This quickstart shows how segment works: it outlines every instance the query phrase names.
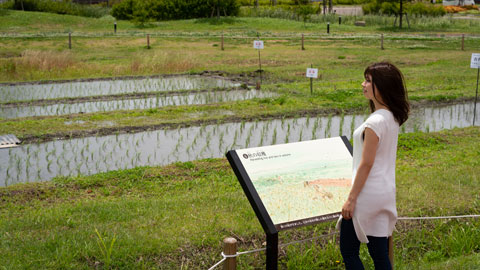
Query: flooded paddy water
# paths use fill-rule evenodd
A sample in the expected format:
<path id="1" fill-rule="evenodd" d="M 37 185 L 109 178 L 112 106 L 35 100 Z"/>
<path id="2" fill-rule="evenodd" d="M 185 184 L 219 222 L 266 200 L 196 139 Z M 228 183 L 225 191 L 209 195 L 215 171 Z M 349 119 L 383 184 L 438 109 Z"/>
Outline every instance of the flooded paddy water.
<path id="1" fill-rule="evenodd" d="M 83 138 L 22 145 L 16 148 L 0 149 L 0 185 L 4 186 L 22 182 L 46 181 L 61 175 L 95 174 L 100 172 L 144 166 L 156 166 L 207 158 L 222 158 L 227 150 L 293 142 L 345 135 L 350 138 L 354 129 L 362 123 L 368 115 L 333 115 L 331 116 L 292 118 L 198 126 L 185 128 L 159 130 L 135 133 Z M 458 127 L 467 127 L 472 125 L 474 104 L 470 103 L 444 106 L 435 106 L 416 109 L 412 113 L 409 120 L 402 126 L 401 132 L 409 132 L 418 131 L 429 132 Z M 480 119 L 480 113 L 477 109 L 476 119 Z"/>
<path id="2" fill-rule="evenodd" d="M 197 75 L 192 75 L 188 76 L 172 76 L 130 79 L 93 80 L 91 81 L 77 81 L 58 83 L 39 83 L 31 84 L 27 83 L 15 84 L 0 84 L 0 101 L 4 103 L 9 102 L 40 100 L 49 99 L 70 98 L 96 96 L 117 95 L 132 93 L 146 93 L 185 90 L 225 88 L 237 87 L 241 83 L 236 83 L 221 77 L 209 77 Z"/>
<path id="3" fill-rule="evenodd" d="M 157 108 L 167 106 L 194 105 L 214 103 L 243 100 L 255 98 L 275 97 L 276 93 L 262 91 L 250 90 L 233 90 L 200 92 L 196 93 L 168 95 L 158 95 L 154 97 L 126 99 L 120 99 L 96 101 L 91 101 L 75 103 L 59 103 L 47 105 L 35 106 L 0 106 L 0 118 L 7 119 L 36 116 L 47 116 L 62 115 L 82 113 L 86 113 L 103 112 L 121 110 L 139 110 Z"/>

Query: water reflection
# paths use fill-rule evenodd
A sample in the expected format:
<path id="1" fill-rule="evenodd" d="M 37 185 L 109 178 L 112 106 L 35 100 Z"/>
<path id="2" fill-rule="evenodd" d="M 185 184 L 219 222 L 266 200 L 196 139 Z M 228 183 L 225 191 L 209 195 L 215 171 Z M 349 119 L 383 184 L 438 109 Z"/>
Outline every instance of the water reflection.
<path id="1" fill-rule="evenodd" d="M 118 100 L 97 101 L 69 104 L 57 104 L 41 106 L 0 107 L 0 118 L 9 119 L 21 117 L 62 115 L 81 113 L 85 113 L 102 112 L 120 110 L 138 110 L 156 108 L 165 106 L 192 105 L 215 103 L 250 99 L 255 98 L 263 98 L 276 96 L 271 92 L 251 90 L 230 90 L 228 91 L 215 91 L 203 92 L 185 95 L 160 96 L 156 97 Z"/>
<path id="2" fill-rule="evenodd" d="M 354 129 L 364 121 L 366 115 L 338 115 L 326 117 L 306 117 L 291 119 L 282 119 L 200 126 L 170 130 L 160 130 L 137 133 L 54 141 L 45 143 L 24 145 L 14 148 L 0 150 L 0 185 L 9 185 L 22 182 L 45 181 L 59 175 L 93 174 L 100 172 L 144 166 L 152 166 L 163 165 L 179 161 L 184 162 L 198 159 L 223 157 L 226 150 L 293 142 L 345 135 L 350 138 Z M 473 103 L 436 107 L 427 107 L 413 111 L 410 118 L 401 129 L 404 132 L 421 131 L 428 132 L 454 128 L 471 126 L 473 118 Z M 480 119 L 480 114 L 477 109 L 476 119 Z"/>
<path id="3" fill-rule="evenodd" d="M 225 88 L 239 86 L 239 84 L 222 78 L 195 76 L 172 76 L 170 77 L 133 79 L 109 80 L 102 80 L 75 82 L 35 84 L 0 85 L 0 100 L 3 102 L 26 101 L 45 99 L 65 98 L 110 95 L 114 95 L 130 93 L 142 93 L 168 91 L 204 89 Z"/>

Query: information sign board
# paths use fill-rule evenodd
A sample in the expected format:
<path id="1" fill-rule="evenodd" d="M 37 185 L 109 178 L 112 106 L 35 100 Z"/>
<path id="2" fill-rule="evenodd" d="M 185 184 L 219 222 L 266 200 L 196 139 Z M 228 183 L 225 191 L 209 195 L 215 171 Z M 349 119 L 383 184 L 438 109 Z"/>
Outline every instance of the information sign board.
<path id="1" fill-rule="evenodd" d="M 318 78 L 318 69 L 314 68 L 307 68 L 306 77 L 309 78 Z"/>
<path id="2" fill-rule="evenodd" d="M 236 150 L 232 150 L 227 153 L 227 157 L 248 199 L 267 234 L 273 234 L 283 230 L 317 223 L 338 218 L 342 207 L 350 192 L 352 179 L 352 149 L 347 137 L 338 137 L 300 142 Z"/>
<path id="3" fill-rule="evenodd" d="M 480 68 L 480 53 L 473 53 L 471 59 L 471 68 Z"/>
<path id="4" fill-rule="evenodd" d="M 254 48 L 257 49 L 264 49 L 264 45 L 263 41 L 259 40 L 255 40 L 253 44 Z"/>

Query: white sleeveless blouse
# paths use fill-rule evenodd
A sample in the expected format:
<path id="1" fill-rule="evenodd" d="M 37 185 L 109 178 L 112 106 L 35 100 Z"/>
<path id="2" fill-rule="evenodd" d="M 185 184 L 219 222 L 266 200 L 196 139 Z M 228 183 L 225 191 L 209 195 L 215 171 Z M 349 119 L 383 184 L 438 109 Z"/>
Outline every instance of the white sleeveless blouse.
<path id="1" fill-rule="evenodd" d="M 397 220 L 395 178 L 395 167 L 398 137 L 399 129 L 399 125 L 390 111 L 383 109 L 379 109 L 370 115 L 365 122 L 354 131 L 353 138 L 353 167 L 352 182 L 353 182 L 362 157 L 363 145 L 363 135 L 365 128 L 369 128 L 373 130 L 378 137 L 379 141 L 376 152 L 374 163 L 370 171 L 365 184 L 358 197 L 353 216 L 353 221 L 356 234 L 361 243 L 368 243 L 367 236 L 386 237 L 391 236 Z"/>

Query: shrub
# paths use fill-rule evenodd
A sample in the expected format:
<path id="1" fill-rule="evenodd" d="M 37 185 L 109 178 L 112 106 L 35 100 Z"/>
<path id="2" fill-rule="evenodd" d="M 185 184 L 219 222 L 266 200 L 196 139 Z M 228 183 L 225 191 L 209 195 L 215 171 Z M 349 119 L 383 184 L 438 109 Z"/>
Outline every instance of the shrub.
<path id="1" fill-rule="evenodd" d="M 26 0 L 18 1 L 10 0 L 0 5 L 0 8 L 4 8 L 18 10 L 22 10 L 22 8 L 27 11 L 34 11 L 47 12 L 59 14 L 64 14 L 80 16 L 89 17 L 94 17 L 98 18 L 108 14 L 108 9 L 98 6 L 75 4 L 68 0 L 59 1 L 43 0 Z"/>
<path id="2" fill-rule="evenodd" d="M 236 0 L 224 0 L 220 1 L 204 0 L 126 0 L 116 5 L 112 9 L 112 16 L 118 19 L 149 20 L 147 19 L 160 20 L 185 19 L 210 17 L 213 14 L 219 9 L 221 15 L 236 16 L 239 11 L 239 6 Z"/>
<path id="3" fill-rule="evenodd" d="M 427 3 L 419 2 L 414 3 L 406 3 L 404 6 L 404 11 L 412 15 L 419 16 L 442 16 L 446 14 L 446 9 L 442 6 L 438 6 Z M 375 0 L 371 2 L 362 6 L 364 14 L 380 14 L 393 15 L 399 13 L 399 3 L 397 2 Z"/>
<path id="4" fill-rule="evenodd" d="M 406 11 L 411 14 L 417 16 L 431 16 L 435 17 L 438 16 L 442 16 L 446 14 L 446 9 L 442 6 L 438 6 L 419 2 L 416 3 L 407 5 L 406 7 Z"/>
<path id="5" fill-rule="evenodd" d="M 388 15 L 394 15 L 399 13 L 400 8 L 398 3 L 390 2 L 383 2 L 380 6 L 380 13 Z"/>
<path id="6" fill-rule="evenodd" d="M 111 15 L 117 19 L 122 20 L 129 20 L 133 18 L 133 10 L 134 0 L 125 0 L 113 6 L 111 11 Z"/>

